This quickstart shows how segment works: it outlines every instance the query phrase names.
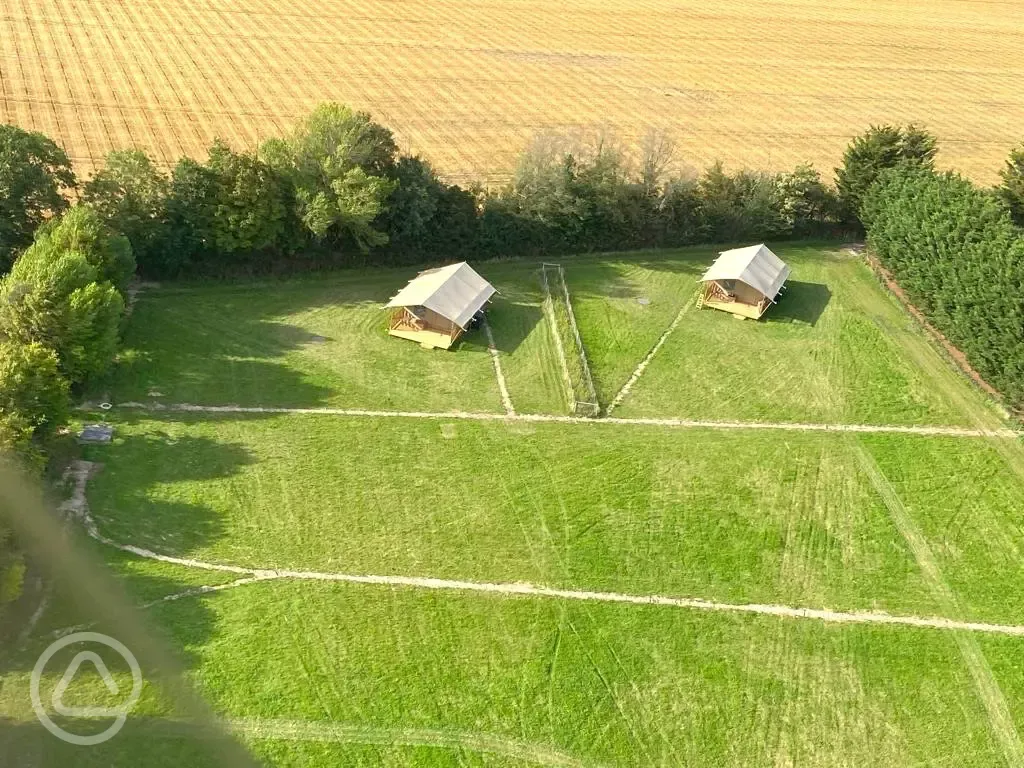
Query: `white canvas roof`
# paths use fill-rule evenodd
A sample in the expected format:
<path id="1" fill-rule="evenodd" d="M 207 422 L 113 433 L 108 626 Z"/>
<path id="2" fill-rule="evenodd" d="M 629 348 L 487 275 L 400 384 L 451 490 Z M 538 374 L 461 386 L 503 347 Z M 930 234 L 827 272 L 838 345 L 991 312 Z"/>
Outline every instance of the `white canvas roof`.
<path id="1" fill-rule="evenodd" d="M 466 263 L 462 262 L 422 272 L 389 301 L 387 308 L 423 306 L 441 315 L 463 329 L 472 318 L 497 291 Z"/>
<path id="2" fill-rule="evenodd" d="M 763 244 L 724 251 L 703 276 L 702 282 L 722 280 L 738 280 L 754 288 L 768 298 L 774 300 L 787 280 L 791 270 L 788 266 Z"/>

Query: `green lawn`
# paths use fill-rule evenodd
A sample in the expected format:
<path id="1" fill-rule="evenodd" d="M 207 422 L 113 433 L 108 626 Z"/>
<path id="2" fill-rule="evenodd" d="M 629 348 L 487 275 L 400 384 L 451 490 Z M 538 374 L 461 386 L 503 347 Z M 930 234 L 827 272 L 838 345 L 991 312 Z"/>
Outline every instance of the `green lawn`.
<path id="1" fill-rule="evenodd" d="M 84 457 L 103 465 L 87 487 L 90 510 L 104 536 L 167 554 L 243 566 L 481 581 L 901 614 L 1024 625 L 1023 523 L 1024 445 L 1018 440 L 788 431 L 684 429 L 604 423 L 182 413 L 81 413 L 116 425 L 114 444 L 83 448 Z M 230 582 L 237 576 L 154 562 L 86 541 L 137 602 L 176 651 L 205 696 L 256 758 L 271 766 L 863 766 L 1006 766 L 1001 712 L 1024 730 L 1021 638 L 547 598 L 303 581 L 270 581 L 159 603 L 184 590 Z M 776 250 L 795 269 L 788 293 L 762 323 L 691 308 L 696 280 L 714 249 L 588 256 L 564 260 L 574 308 L 603 405 L 607 405 L 682 308 L 691 307 L 615 415 L 735 420 L 1001 426 L 999 412 L 949 366 L 859 262 L 827 249 L 782 244 Z M 143 294 L 129 323 L 126 350 L 115 374 L 89 397 L 142 402 L 502 412 L 485 334 L 476 331 L 452 352 L 429 351 L 385 335 L 381 305 L 415 269 L 358 272 L 276 283 L 165 287 Z M 118 739 L 85 752 L 64 747 L 34 726 L 26 691 L 33 660 L 60 628 L 89 621 L 72 597 L 58 593 L 43 614 L 29 647 L 9 659 L 0 684 L 0 765 L 216 765 L 196 733 L 166 720 L 175 710 L 152 684 Z M 565 413 L 566 398 L 550 329 L 543 317 L 536 263 L 515 260 L 477 266 L 500 290 L 488 316 L 512 399 L 521 413 Z M 107 691 L 96 677 L 74 691 L 75 702 L 104 702 Z"/>
<path id="2" fill-rule="evenodd" d="M 157 289 L 141 296 L 130 322 L 121 359 L 105 391 L 115 402 L 180 403 L 223 405 L 302 407 L 330 406 L 359 408 L 498 411 L 502 407 L 484 335 L 478 331 L 466 335 L 454 352 L 421 349 L 417 344 L 387 336 L 384 304 L 416 270 L 388 270 L 340 275 L 314 282 L 308 280 L 251 286 L 216 286 L 207 288 Z"/>
<path id="3" fill-rule="evenodd" d="M 946 764 L 985 767 L 998 764 L 999 751 L 950 633 L 827 625 L 814 622 L 716 615 L 678 610 L 436 593 L 361 586 L 268 583 L 154 609 L 154 617 L 191 656 L 195 680 L 220 713 L 231 718 L 305 722 L 307 728 L 348 726 L 347 744 L 256 742 L 252 749 L 277 765 L 627 765 L 746 766 L 764 765 L 841 766 Z M 142 729 L 128 724 L 125 744 L 98 749 L 122 758 Z M 216 633 L 195 627 L 199 609 L 215 614 Z M 158 698 L 145 696 L 139 714 L 162 714 Z M 418 746 L 373 747 L 374 742 L 399 742 L 416 731 Z"/>
<path id="4" fill-rule="evenodd" d="M 616 415 L 625 416 L 673 416 L 703 419 L 892 424 L 971 424 L 978 418 L 993 419 L 993 412 L 963 378 L 943 362 L 908 316 L 881 289 L 865 264 L 848 256 L 809 247 L 779 246 L 777 251 L 794 269 L 785 294 L 761 321 L 740 320 L 724 312 L 709 309 L 689 312 L 648 368 Z"/>
<path id="5" fill-rule="evenodd" d="M 563 587 L 697 596 L 732 601 L 762 601 L 856 609 L 882 608 L 907 613 L 937 612 L 880 494 L 861 467 L 854 449 L 859 439 L 889 470 L 893 456 L 911 469 L 892 468 L 893 480 L 906 504 L 928 529 L 931 514 L 938 516 L 937 533 L 974 552 L 968 568 L 982 586 L 998 576 L 1023 581 L 1006 563 L 1019 534 L 1012 517 L 1014 499 L 1024 498 L 1024 481 L 1007 470 L 983 440 L 902 436 L 849 437 L 820 433 L 726 432 L 594 424 L 578 425 L 293 416 L 189 418 L 129 419 L 120 424 L 115 445 L 88 451 L 106 467 L 92 482 L 89 500 L 103 531 L 116 540 L 129 540 L 163 553 L 259 567 L 426 576 L 487 581 L 528 581 Z M 984 549 L 985 532 L 951 527 L 935 511 L 947 503 L 963 507 L 965 497 L 973 504 L 968 520 L 986 520 L 1010 539 L 1002 549 Z M 926 485 L 937 467 L 954 478 L 926 493 L 899 485 L 907 472 Z M 995 596 L 989 601 L 1005 608 L 989 618 L 1012 622 L 1024 617 L 1024 603 Z M 968 604 L 982 612 L 985 587 Z M 958 497 L 946 484 L 955 482 L 965 493 Z"/>
<path id="6" fill-rule="evenodd" d="M 860 261 L 826 248 L 782 243 L 776 249 L 794 268 L 784 299 L 759 322 L 738 320 L 720 311 L 691 309 L 697 278 L 716 253 L 710 248 L 579 257 L 563 260 L 575 312 L 601 403 L 607 405 L 682 309 L 690 308 L 616 414 L 625 416 L 847 423 L 964 425 L 999 420 L 991 406 L 941 358 Z M 283 282 L 156 289 L 143 294 L 129 325 L 125 351 L 113 376 L 93 394 L 120 402 L 299 407 L 325 406 L 398 410 L 501 411 L 501 403 L 483 332 L 472 332 L 452 352 L 428 351 L 385 334 L 383 304 L 416 270 L 382 269 Z M 566 395 L 557 354 L 543 313 L 537 263 L 513 260 L 477 266 L 500 290 L 490 310 L 490 321 L 514 405 L 524 413 L 566 413 Z"/>

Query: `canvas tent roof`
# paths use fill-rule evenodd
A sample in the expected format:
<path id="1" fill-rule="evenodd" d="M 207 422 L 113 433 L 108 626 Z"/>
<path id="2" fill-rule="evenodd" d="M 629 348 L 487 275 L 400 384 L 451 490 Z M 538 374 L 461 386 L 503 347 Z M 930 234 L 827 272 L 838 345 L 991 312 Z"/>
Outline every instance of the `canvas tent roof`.
<path id="1" fill-rule="evenodd" d="M 702 282 L 724 280 L 738 280 L 754 288 L 766 297 L 774 300 L 790 274 L 790 268 L 769 249 L 763 244 L 724 251 L 702 277 Z"/>
<path id="2" fill-rule="evenodd" d="M 462 329 L 497 291 L 466 263 L 462 262 L 422 272 L 389 301 L 387 308 L 423 306 L 450 320 Z"/>

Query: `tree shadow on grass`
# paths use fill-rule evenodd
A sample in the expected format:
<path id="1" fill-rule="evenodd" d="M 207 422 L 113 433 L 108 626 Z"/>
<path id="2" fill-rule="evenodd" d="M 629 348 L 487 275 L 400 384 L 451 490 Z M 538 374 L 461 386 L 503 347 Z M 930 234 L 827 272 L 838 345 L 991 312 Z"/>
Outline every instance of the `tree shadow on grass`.
<path id="1" fill-rule="evenodd" d="M 769 310 L 764 317 L 768 322 L 789 323 L 803 323 L 813 326 L 817 323 L 830 301 L 832 294 L 831 290 L 824 284 L 795 281 L 789 281 L 776 305 Z"/>
<path id="2" fill-rule="evenodd" d="M 125 541 L 163 553 L 185 556 L 192 551 L 206 546 L 223 534 L 223 522 L 216 510 L 189 494 L 189 489 L 172 499 L 154 497 L 162 488 L 173 495 L 174 484 L 228 477 L 256 460 L 244 444 L 216 440 L 208 436 L 180 433 L 181 415 L 153 417 L 150 413 L 144 419 L 150 426 L 156 419 L 167 419 L 167 427 L 153 427 L 144 434 L 115 435 L 114 443 L 108 446 L 91 446 L 87 452 L 87 458 L 104 465 L 89 481 L 88 499 L 92 516 L 103 534 L 117 541 Z M 118 421 L 123 427 L 141 421 L 143 417 L 134 414 Z"/>
<path id="3" fill-rule="evenodd" d="M 223 535 L 225 529 L 219 511 L 185 491 L 180 500 L 153 498 L 160 487 L 176 483 L 230 476 L 254 460 L 246 446 L 177 431 L 170 422 L 166 427 L 159 424 L 143 434 L 117 434 L 111 445 L 86 447 L 85 458 L 101 466 L 89 479 L 86 488 L 87 508 L 101 535 L 115 542 L 181 557 Z M 114 581 L 106 597 L 127 607 L 154 604 L 145 618 L 150 618 L 165 598 L 232 580 L 232 574 L 191 570 L 124 552 L 87 537 L 80 523 L 70 523 L 70 542 L 92 565 L 87 571 L 103 572 Z M 18 607 L 0 641 L 0 672 L 33 662 L 60 630 L 85 624 L 117 637 L 117 627 L 95 622 L 104 614 L 90 592 L 82 595 L 82 584 L 90 582 L 88 574 L 63 576 L 61 564 L 34 560 L 30 567 L 52 585 L 49 605 L 28 637 L 24 652 L 15 647 L 38 603 Z M 178 637 L 187 631 L 187 645 L 199 648 L 216 633 L 216 621 L 202 596 L 183 597 L 174 633 Z M 115 426 L 126 426 L 142 418 L 129 415 Z M 42 551 L 35 558 L 47 557 Z"/>

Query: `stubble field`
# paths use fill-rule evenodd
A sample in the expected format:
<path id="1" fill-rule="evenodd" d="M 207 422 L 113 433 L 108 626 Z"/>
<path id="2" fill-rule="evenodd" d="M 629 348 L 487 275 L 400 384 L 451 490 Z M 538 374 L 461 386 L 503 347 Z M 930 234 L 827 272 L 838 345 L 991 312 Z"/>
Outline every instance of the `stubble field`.
<path id="1" fill-rule="evenodd" d="M 282 5 L 263 0 L 0 0 L 0 120 L 47 132 L 64 145 L 81 171 L 90 171 L 109 149 L 136 145 L 165 165 L 185 154 L 201 157 L 215 136 L 242 148 L 279 133 L 321 101 L 336 100 L 367 110 L 393 129 L 405 148 L 424 154 L 453 180 L 497 181 L 507 176 L 519 151 L 538 132 L 608 131 L 631 143 L 653 128 L 673 134 L 682 158 L 698 167 L 720 158 L 729 165 L 781 169 L 809 160 L 828 174 L 851 136 L 882 121 L 922 121 L 942 139 L 941 165 L 956 167 L 984 182 L 991 182 L 1024 123 L 1024 4 L 1009 2 L 815 0 L 698 2 L 694 0 L 574 0 L 557 4 L 535 0 L 441 0 L 437 2 L 342 0 Z"/>

